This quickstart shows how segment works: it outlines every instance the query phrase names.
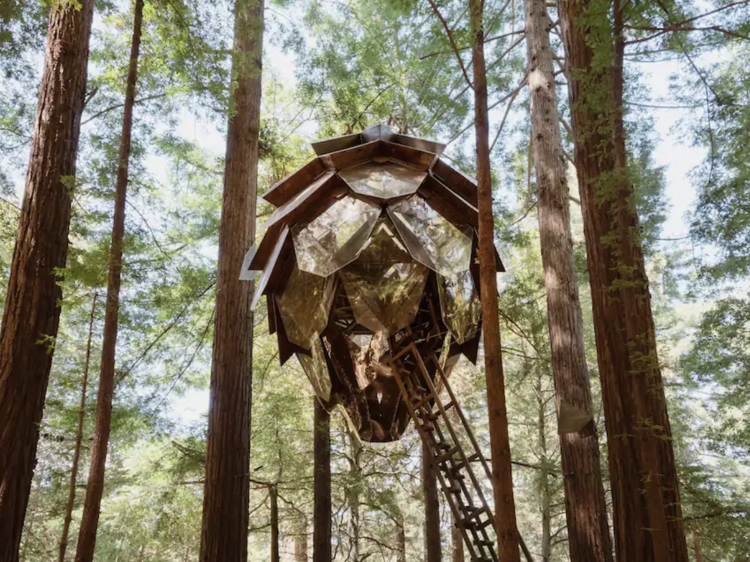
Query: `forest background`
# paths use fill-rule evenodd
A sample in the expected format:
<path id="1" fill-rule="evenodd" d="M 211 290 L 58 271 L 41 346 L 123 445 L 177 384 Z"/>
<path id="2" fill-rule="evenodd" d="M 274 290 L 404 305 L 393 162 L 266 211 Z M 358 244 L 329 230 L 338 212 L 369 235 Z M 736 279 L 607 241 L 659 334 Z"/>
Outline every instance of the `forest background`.
<path id="1" fill-rule="evenodd" d="M 229 88 L 233 4 L 166 0 L 145 3 L 143 39 L 133 134 L 112 438 L 96 549 L 99 560 L 195 560 L 199 550 L 218 229 Z M 742 38 L 750 27 L 746 1 L 701 21 L 701 31 L 662 34 L 631 28 L 626 59 L 626 93 L 629 146 L 646 251 L 690 545 L 710 561 L 750 561 L 750 423 L 750 311 L 748 296 L 750 214 L 747 149 L 750 144 L 750 53 L 747 42 L 709 28 L 731 28 Z M 463 87 L 461 71 L 427 2 L 287 0 L 266 5 L 259 185 L 262 192 L 311 158 L 310 141 L 385 121 L 407 132 L 448 142 L 447 158 L 470 176 L 475 174 L 471 96 Z M 535 179 L 531 163 L 528 94 L 524 85 L 523 4 L 486 2 L 493 41 L 488 44 L 493 178 L 498 246 L 509 273 L 500 276 L 502 325 L 519 528 L 534 556 L 543 561 L 568 559 L 541 261 L 535 211 Z M 72 186 L 73 214 L 61 320 L 21 550 L 22 560 L 55 560 L 65 516 L 83 373 L 98 373 L 113 195 L 132 18 L 130 2 L 97 2 L 77 174 Z M 268 559 L 272 487 L 278 492 L 283 558 L 301 557 L 312 526 L 312 389 L 295 360 L 280 368 L 263 313 L 257 313 L 254 342 L 250 546 L 251 560 Z M 397 559 L 403 549 L 408 560 L 423 560 L 422 497 L 419 441 L 412 431 L 398 444 L 357 448 L 340 417 L 334 415 L 332 439 L 335 559 Z M 0 302 L 4 302 L 42 67 L 49 4 L 29 0 L 8 4 L 0 14 Z M 488 446 L 483 370 L 464 361 L 451 377 L 482 445 Z M 581 221 L 571 164 L 572 211 L 590 371 L 597 405 L 597 367 Z M 70 536 L 77 536 L 98 389 L 93 375 L 88 382 L 82 458 Z M 720 4 L 681 2 L 667 4 L 673 14 L 705 14 Z M 443 2 L 441 8 L 458 29 L 469 27 L 462 2 Z M 642 29 L 659 18 L 654 3 L 631 14 Z M 446 557 L 451 549 L 451 517 L 443 505 L 441 530 Z M 567 122 L 565 76 L 560 71 L 558 95 Z M 262 202 L 257 209 L 260 229 L 271 208 Z M 552 29 L 553 46 L 562 58 L 559 33 Z M 603 423 L 599 418 L 602 451 L 606 454 Z"/>

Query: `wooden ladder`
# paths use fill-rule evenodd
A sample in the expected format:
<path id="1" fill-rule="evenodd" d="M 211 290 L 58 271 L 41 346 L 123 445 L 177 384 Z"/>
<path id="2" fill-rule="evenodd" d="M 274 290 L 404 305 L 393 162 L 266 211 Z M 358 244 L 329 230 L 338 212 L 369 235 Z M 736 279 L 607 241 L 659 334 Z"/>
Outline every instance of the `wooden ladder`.
<path id="1" fill-rule="evenodd" d="M 441 487 L 473 562 L 498 562 L 495 539 L 495 517 L 487 502 L 472 465 L 477 462 L 481 464 L 487 478 L 491 482 L 490 470 L 451 388 L 447 378 L 434 351 L 430 351 L 424 359 L 415 343 L 411 343 L 386 360 L 396 380 L 411 417 L 422 439 L 427 445 L 433 457 Z M 440 396 L 442 386 L 448 395 L 448 402 L 444 404 Z M 435 366 L 434 380 L 430 376 L 427 365 L 431 363 Z M 416 363 L 416 369 L 406 367 L 406 361 Z M 450 420 L 449 411 L 454 411 L 454 421 Z"/>

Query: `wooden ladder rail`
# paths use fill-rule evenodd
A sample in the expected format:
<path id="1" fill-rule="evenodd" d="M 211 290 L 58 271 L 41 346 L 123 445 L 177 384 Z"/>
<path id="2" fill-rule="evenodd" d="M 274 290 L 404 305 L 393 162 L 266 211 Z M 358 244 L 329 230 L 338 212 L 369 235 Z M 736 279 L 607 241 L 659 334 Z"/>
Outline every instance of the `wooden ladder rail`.
<path id="1" fill-rule="evenodd" d="M 494 516 L 485 498 L 478 480 L 471 465 L 476 459 L 481 461 L 489 478 L 489 469 L 463 413 L 434 354 L 430 358 L 436 364 L 436 370 L 452 401 L 444 405 L 432 380 L 419 350 L 413 342 L 388 360 L 410 415 L 422 439 L 431 451 L 442 490 L 449 504 L 472 560 L 498 562 L 494 542 L 487 533 L 487 527 L 495 528 Z M 467 455 L 447 413 L 449 408 L 455 408 L 474 451 L 472 455 Z M 407 353 L 411 353 L 418 367 L 416 371 L 405 368 L 401 360 Z M 469 476 L 471 487 L 466 485 L 464 473 Z M 442 421 L 448 434 L 441 430 L 438 420 Z M 431 403 L 438 408 L 433 411 Z M 421 382 L 417 372 L 422 374 Z M 474 505 L 476 499 L 480 505 Z M 482 514 L 487 518 L 482 521 Z"/>

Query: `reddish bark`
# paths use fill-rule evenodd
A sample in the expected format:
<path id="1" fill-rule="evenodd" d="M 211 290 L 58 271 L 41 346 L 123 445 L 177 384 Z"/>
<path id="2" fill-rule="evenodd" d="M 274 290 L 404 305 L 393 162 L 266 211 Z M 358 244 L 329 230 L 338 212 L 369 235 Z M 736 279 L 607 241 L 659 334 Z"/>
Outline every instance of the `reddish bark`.
<path id="1" fill-rule="evenodd" d="M 317 398 L 313 398 L 314 404 L 314 509 L 313 562 L 331 562 L 332 557 L 331 494 L 331 477 L 330 454 L 331 447 L 330 436 L 330 419 L 329 414 Z"/>
<path id="2" fill-rule="evenodd" d="M 78 470 L 83 434 L 83 428 L 85 416 L 86 398 L 89 368 L 93 335 L 93 325 L 98 297 L 98 293 L 95 292 L 92 301 L 92 306 L 90 316 L 84 367 L 81 385 L 81 393 L 77 428 L 71 472 L 68 499 L 66 507 L 61 538 L 59 547 L 58 562 L 64 562 L 68 541 L 69 530 L 72 518 L 72 514 L 75 504 Z"/>
<path id="3" fill-rule="evenodd" d="M 124 233 L 129 161 L 131 148 L 133 110 L 135 99 L 144 0 L 136 0 L 129 66 L 126 87 L 123 121 L 118 160 L 114 213 L 109 262 L 108 283 L 97 406 L 88 483 L 77 547 L 75 562 L 92 562 L 94 556 L 99 517 L 104 485 L 106 459 L 110 434 L 114 388 L 115 364 Z"/>
<path id="4" fill-rule="evenodd" d="M 598 437 L 593 418 L 593 408 L 584 346 L 583 321 L 573 254 L 566 166 L 562 148 L 554 77 L 553 56 L 549 38 L 550 23 L 544 0 L 526 0 L 526 37 L 531 105 L 532 141 L 538 198 L 537 202 L 551 350 L 551 365 L 555 384 L 561 458 L 562 462 L 569 548 L 571 560 L 579 562 L 611 562 L 612 549 L 599 456 Z"/>
<path id="5" fill-rule="evenodd" d="M 498 540 L 498 557 L 505 562 L 520 562 L 519 541 L 516 519 L 506 402 L 504 391 L 504 377 L 501 352 L 496 271 L 489 145 L 489 129 L 486 72 L 484 51 L 483 0 L 470 0 L 471 29 L 474 37 L 473 48 L 475 120 L 477 160 L 478 204 L 479 217 L 478 254 L 480 270 L 480 290 L 482 297 L 483 338 L 489 421 L 493 488 L 494 492 L 496 528 Z"/>
<path id="6" fill-rule="evenodd" d="M 211 379 L 211 387 L 200 558 L 202 562 L 246 562 L 249 512 L 249 481 L 252 375 L 253 316 L 251 309 L 254 284 L 238 280 L 244 256 L 254 242 L 257 193 L 258 146 L 260 119 L 263 13 L 263 0 L 237 0 L 235 6 L 235 38 L 232 73 L 236 78 L 228 127 L 216 290 L 215 325 Z"/>
<path id="7" fill-rule="evenodd" d="M 37 444 L 60 314 L 61 289 L 57 282 L 57 270 L 65 267 L 68 247 L 72 181 L 75 176 L 80 124 L 85 96 L 93 0 L 81 0 L 77 8 L 70 2 L 53 2 L 50 16 L 43 74 L 17 237 L 12 261 L 0 336 L 0 562 L 14 562 L 17 558 L 35 462 Z"/>
<path id="8" fill-rule="evenodd" d="M 633 201 L 633 187 L 626 175 L 626 155 L 622 105 L 622 6 L 616 0 L 613 11 L 615 28 L 613 33 L 606 13 L 589 14 L 590 2 L 560 1 L 559 6 L 565 49 L 577 171 L 578 175 L 592 297 L 594 324 L 608 444 L 610 476 L 613 500 L 616 558 L 622 562 L 687 562 L 688 558 L 680 505 L 676 470 L 662 377 L 658 362 L 652 309 L 639 232 L 639 220 Z M 594 54 L 587 36 L 591 24 L 606 26 L 612 40 L 614 63 L 610 68 L 594 64 Z M 583 13 L 590 23 L 585 27 L 578 21 Z M 603 102 L 601 92 L 609 94 L 609 99 Z"/>

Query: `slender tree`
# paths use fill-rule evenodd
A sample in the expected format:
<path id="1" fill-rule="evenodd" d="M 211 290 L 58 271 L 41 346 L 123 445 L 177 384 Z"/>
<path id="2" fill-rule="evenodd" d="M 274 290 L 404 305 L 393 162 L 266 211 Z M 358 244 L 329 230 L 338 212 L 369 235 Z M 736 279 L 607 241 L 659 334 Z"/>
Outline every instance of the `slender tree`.
<path id="1" fill-rule="evenodd" d="M 663 381 L 658 361 L 653 316 L 641 242 L 639 220 L 634 204 L 634 189 L 626 173 L 627 161 L 623 115 L 623 5 L 617 0 L 612 7 L 608 2 L 560 0 L 559 7 L 563 35 L 574 141 L 593 307 L 594 324 L 607 434 L 614 521 L 616 557 L 621 562 L 688 561 Z M 611 7 L 615 23 L 609 19 Z"/>
<path id="2" fill-rule="evenodd" d="M 252 374 L 253 315 L 251 309 L 253 284 L 238 279 L 244 256 L 254 242 L 257 193 L 257 176 L 260 115 L 263 24 L 264 0 L 236 0 L 232 74 L 233 78 L 227 140 L 221 220 L 219 231 L 219 247 L 211 385 L 200 559 L 204 562 L 244 562 L 247 558 L 247 541 L 249 512 L 249 480 Z"/>
<path id="3" fill-rule="evenodd" d="M 76 3 L 60 0 L 52 3 L 50 15 L 43 74 L 15 247 L 11 264 L 0 336 L 0 561 L 9 562 L 17 560 L 36 456 L 37 444 L 59 321 L 62 293 L 57 281 L 58 271 L 66 266 L 71 200 L 74 183 L 81 116 L 85 98 L 90 35 L 94 0 L 81 0 Z"/>
<path id="4" fill-rule="evenodd" d="M 102 496 L 104 488 L 105 468 L 111 425 L 115 370 L 115 359 L 117 339 L 126 203 L 134 105 L 136 91 L 138 63 L 140 48 L 144 0 L 135 0 L 132 40 L 125 95 L 122 131 L 118 158 L 115 202 L 109 261 L 108 283 L 97 406 L 88 482 L 76 554 L 76 562 L 91 562 L 94 556 Z"/>
<path id="5" fill-rule="evenodd" d="M 482 298 L 483 336 L 492 467 L 492 480 L 494 493 L 496 526 L 499 558 L 505 562 L 520 562 L 519 537 L 516 520 L 504 379 L 501 350 L 494 241 L 494 227 L 490 162 L 488 101 L 484 46 L 483 0 L 470 0 L 471 31 L 473 38 L 473 79 L 477 166 L 479 226 L 478 239 L 478 255 L 480 271 L 480 290 Z"/>
<path id="6" fill-rule="evenodd" d="M 271 534 L 271 549 L 270 558 L 271 562 L 280 562 L 279 541 L 279 522 L 278 499 L 278 489 L 276 484 L 269 485 L 270 512 Z"/>
<path id="7" fill-rule="evenodd" d="M 313 562 L 331 562 L 332 558 L 331 485 L 331 462 L 330 419 L 329 414 L 317 398 L 313 398 L 314 402 L 314 501 Z"/>
<path id="8" fill-rule="evenodd" d="M 422 462 L 421 467 L 424 497 L 424 511 L 425 515 L 424 526 L 425 558 L 425 562 L 440 562 L 442 555 L 440 528 L 440 509 L 438 495 L 437 475 L 432 453 L 426 443 L 422 440 Z"/>
<path id="9" fill-rule="evenodd" d="M 71 471 L 68 497 L 63 522 L 63 528 L 59 545 L 58 562 L 64 562 L 68 541 L 69 531 L 76 498 L 76 487 L 83 433 L 87 393 L 88 377 L 93 336 L 93 327 L 98 297 L 98 293 L 94 292 L 90 314 L 84 367 L 81 384 L 81 390 L 78 420 Z"/>
<path id="10" fill-rule="evenodd" d="M 552 24 L 548 16 L 545 0 L 525 0 L 525 6 L 528 83 L 531 101 L 531 114 L 533 157 L 536 178 L 539 231 L 547 301 L 547 311 L 552 371 L 555 383 L 561 459 L 562 463 L 569 548 L 571 559 L 580 562 L 608 562 L 612 560 L 612 550 L 601 471 L 597 433 L 593 418 L 593 408 L 584 347 L 583 321 L 573 254 L 566 166 L 562 149 L 553 62 L 554 54 L 550 45 L 549 32 Z"/>

